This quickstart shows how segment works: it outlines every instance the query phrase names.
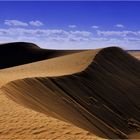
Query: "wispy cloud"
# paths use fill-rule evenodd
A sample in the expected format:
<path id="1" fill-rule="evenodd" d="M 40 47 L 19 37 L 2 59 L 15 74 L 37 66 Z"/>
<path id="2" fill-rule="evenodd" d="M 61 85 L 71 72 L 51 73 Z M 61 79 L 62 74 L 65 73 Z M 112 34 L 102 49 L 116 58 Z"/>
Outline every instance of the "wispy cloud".
<path id="1" fill-rule="evenodd" d="M 69 28 L 76 28 L 78 26 L 74 25 L 68 25 Z"/>
<path id="2" fill-rule="evenodd" d="M 122 28 L 124 28 L 124 25 L 120 24 L 116 24 L 115 27 Z"/>
<path id="3" fill-rule="evenodd" d="M 38 20 L 36 21 L 30 21 L 29 24 L 33 26 L 37 26 L 37 27 L 45 25 L 40 21 Z"/>
<path id="4" fill-rule="evenodd" d="M 85 40 L 91 37 L 92 35 L 92 33 L 87 31 L 67 31 L 59 29 L 60 30 L 56 29 L 51 29 L 53 30 L 45 29 L 33 29 L 17 28 L 10 28 L 8 29 L 0 29 L 0 36 L 11 36 L 15 37 L 16 36 L 20 37 L 23 36 L 30 37 L 34 36 L 35 37 L 39 37 L 37 38 L 41 37 L 42 39 L 45 38 L 49 40 L 63 40 L 67 41 L 70 40 L 72 41 Z"/>
<path id="5" fill-rule="evenodd" d="M 92 26 L 91 27 L 91 28 L 96 29 L 100 28 L 99 27 L 99 26 L 94 25 Z"/>
<path id="6" fill-rule="evenodd" d="M 35 29 L 19 28 L 15 27 L 13 28 L 1 28 L 0 31 L 0 43 L 16 41 L 26 41 L 35 43 L 42 47 L 46 48 L 63 49 L 91 49 L 95 48 L 113 46 L 127 47 L 136 48 L 134 49 L 139 48 L 140 44 L 140 31 L 109 31 L 111 30 L 105 31 L 97 30 L 96 32 L 92 32 L 84 30 L 82 31 L 80 30 L 70 31 L 62 29 L 38 29 L 40 28 Z"/>
<path id="7" fill-rule="evenodd" d="M 21 27 L 25 26 L 23 27 L 28 26 L 30 26 L 28 25 L 39 27 L 39 26 L 43 26 L 44 24 L 40 21 L 39 20 L 33 21 L 25 22 L 18 20 L 5 20 L 4 23 L 5 25 L 12 26 L 23 26 Z"/>
<path id="8" fill-rule="evenodd" d="M 121 31 L 102 31 L 98 30 L 97 33 L 97 34 L 101 36 L 101 35 L 106 36 L 118 36 L 122 37 L 131 36 L 140 36 L 140 31 L 132 31 L 128 30 L 127 32 L 127 30 Z"/>
<path id="9" fill-rule="evenodd" d="M 22 21 L 16 20 L 5 20 L 4 23 L 5 25 L 12 26 L 28 26 L 28 23 Z"/>

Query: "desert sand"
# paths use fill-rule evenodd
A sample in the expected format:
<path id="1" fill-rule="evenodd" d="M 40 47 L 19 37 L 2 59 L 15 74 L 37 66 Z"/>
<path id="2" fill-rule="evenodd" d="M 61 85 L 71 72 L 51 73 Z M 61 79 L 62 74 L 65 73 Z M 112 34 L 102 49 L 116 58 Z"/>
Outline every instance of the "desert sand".
<path id="1" fill-rule="evenodd" d="M 0 107 L 1 105 L 0 112 L 0 139 L 33 139 L 64 140 L 71 140 L 75 139 L 79 140 L 86 139 L 91 140 L 102 139 L 86 131 L 71 124 L 59 120 L 43 114 L 24 107 L 14 102 L 10 99 L 9 100 L 1 90 L 0 93 Z M 89 61 L 91 53 L 93 55 L 91 52 L 85 52 L 90 54 L 87 58 L 83 57 L 84 56 L 78 55 L 74 56 L 74 58 L 71 62 L 71 56 L 67 56 L 64 60 L 63 57 L 55 59 L 51 59 L 38 62 L 35 62 L 31 64 L 27 64 L 23 66 L 18 66 L 1 70 L 0 71 L 0 86 L 1 86 L 13 80 L 25 78 L 25 77 L 44 76 L 61 75 L 74 72 L 79 69 L 84 68 L 84 65 L 77 66 L 79 61 L 78 61 L 76 66 L 74 69 L 75 63 L 73 63 L 76 59 L 78 57 L 85 61 Z M 71 65 L 71 69 L 63 69 L 63 65 L 61 64 L 70 65 Z M 56 66 L 58 66 L 57 71 L 56 70 Z"/>
<path id="2" fill-rule="evenodd" d="M 0 139 L 38 139 L 59 140 L 71 140 L 75 139 L 80 140 L 91 140 L 102 139 L 89 132 L 70 124 L 51 117 L 24 107 L 14 102 L 10 99 L 7 98 L 3 92 L 0 92 L 0 107 L 1 105 L 0 112 Z M 72 73 L 76 71 L 77 70 L 78 71 L 82 68 L 84 68 L 84 65 L 82 65 L 78 66 L 78 62 L 82 61 L 83 59 L 83 63 L 90 60 L 91 58 L 91 53 L 93 57 L 93 53 L 89 52 L 83 52 L 85 53 L 89 53 L 90 55 L 81 56 L 81 54 L 73 56 L 74 59 L 71 59 L 71 56 L 67 56 L 64 60 L 63 57 L 55 59 L 46 60 L 29 64 L 27 64 L 23 66 L 19 66 L 6 69 L 2 70 L 0 70 L 0 84 L 1 86 L 5 84 L 10 81 L 27 77 L 41 76 L 64 75 L 68 73 Z M 71 69 L 63 69 L 63 63 L 65 66 L 70 65 L 71 65 Z M 77 64 L 73 63 L 77 58 L 78 57 L 82 59 L 80 61 L 76 62 Z M 56 72 L 56 65 L 58 66 Z M 39 68 L 41 67 L 42 69 Z"/>
<path id="3" fill-rule="evenodd" d="M 65 56 L 61 56 L 57 58 L 51 58 L 47 60 L 44 60 L 22 65 L 17 66 L 9 68 L 4 69 L 0 69 L 0 87 L 8 82 L 19 79 L 34 77 L 44 77 L 59 76 L 71 74 L 85 69 L 91 62 L 96 54 L 99 50 L 90 50 L 92 51 L 88 51 L 78 52 L 74 54 L 69 54 Z"/>
<path id="4" fill-rule="evenodd" d="M 19 86 L 27 83 L 29 84 L 29 91 L 31 85 L 30 81 L 32 81 L 33 77 L 44 77 L 61 76 L 70 75 L 83 71 L 91 64 L 94 58 L 99 51 L 100 50 L 92 50 L 88 51 L 78 52 L 74 54 L 68 54 L 65 56 L 61 56 L 57 58 L 52 58 L 47 60 L 43 60 L 36 62 L 31 63 L 8 68 L 0 70 L 0 86 L 2 86 L 2 90 L 5 92 L 1 92 L 0 97 L 0 103 L 1 107 L 0 114 L 1 114 L 0 121 L 1 122 L 0 129 L 0 138 L 3 139 L 47 139 L 54 140 L 52 139 L 61 140 L 68 140 L 75 139 L 79 140 L 83 139 L 89 140 L 102 139 L 89 132 L 75 126 L 69 123 L 64 122 L 46 115 L 43 111 L 40 113 L 32 110 L 38 110 L 35 106 L 29 105 L 26 101 L 28 100 L 23 99 L 18 92 L 19 88 L 23 88 Z M 129 52 L 135 56 L 139 59 L 139 52 Z M 108 130 L 112 137 L 117 137 L 115 132 Z M 51 114 L 63 120 L 64 119 L 54 113 Z M 20 84 L 20 79 L 29 78 L 29 81 L 25 79 L 25 82 L 21 80 L 21 84 Z M 11 100 L 16 100 L 17 104 Z M 104 127 L 108 129 L 109 127 L 105 125 Z M 120 133 L 119 136 L 124 135 L 125 134 Z M 23 106 L 30 107 L 28 108 L 23 107 Z M 121 127 L 116 125 L 118 128 Z M 11 82 L 15 80 L 15 82 Z M 124 124 L 126 125 L 124 128 L 128 125 Z M 6 98 L 5 93 L 7 96 Z M 21 104 L 22 106 L 18 105 Z"/>
<path id="5" fill-rule="evenodd" d="M 93 134 L 89 133 L 89 132 L 79 128 L 75 126 L 53 118 L 24 107 L 23 107 L 9 99 L 1 92 L 0 93 L 0 138 L 1 140 L 8 139 L 23 139 L 27 140 L 36 139 L 57 140 L 74 140 L 72 139 L 81 140 L 100 140 L 102 139 L 98 137 Z"/>

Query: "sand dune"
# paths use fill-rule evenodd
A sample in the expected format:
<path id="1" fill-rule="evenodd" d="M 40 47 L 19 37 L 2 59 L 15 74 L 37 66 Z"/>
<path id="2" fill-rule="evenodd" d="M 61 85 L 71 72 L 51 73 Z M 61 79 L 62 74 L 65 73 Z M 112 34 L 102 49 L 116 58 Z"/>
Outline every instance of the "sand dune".
<path id="1" fill-rule="evenodd" d="M 67 55 L 63 56 L 61 56 L 61 52 L 59 57 L 57 57 L 58 53 L 53 59 L 52 57 L 49 59 L 47 58 L 41 61 L 38 60 L 38 61 L 21 65 L 11 67 L 2 69 L 0 69 L 0 86 L 4 85 L 6 83 L 14 80 L 21 79 L 29 77 L 47 77 L 65 75 L 71 74 L 77 72 L 78 72 L 85 69 L 91 62 L 96 54 L 99 50 L 94 50 L 88 51 L 88 50 L 86 51 L 77 51 L 73 52 L 70 51 Z M 62 51 L 63 55 L 65 52 L 64 50 L 64 52 Z M 10 60 L 9 58 L 8 60 Z"/>
<path id="2" fill-rule="evenodd" d="M 29 63 L 43 60 L 48 59 L 55 57 L 61 56 L 63 55 L 75 53 L 75 51 L 73 50 L 51 50 L 39 48 L 38 46 L 32 43 L 20 42 L 12 42 L 14 43 L 1 44 L 0 47 L 0 69 L 2 69 L 15 66 L 21 65 Z M 78 52 L 77 50 L 76 52 Z"/>
<path id="3" fill-rule="evenodd" d="M 75 126 L 53 118 L 49 116 L 33 111 L 24 107 L 20 106 L 11 100 L 6 97 L 5 96 L 1 91 L 0 94 L 0 139 L 3 140 L 22 140 L 20 139 L 29 140 L 35 140 L 33 139 L 42 140 L 74 140 L 72 139 L 79 140 L 95 140 L 100 139 L 100 138 L 82 129 L 78 128 Z"/>
<path id="4" fill-rule="evenodd" d="M 112 47 L 101 50 L 90 50 L 71 53 L 69 54 L 57 55 L 50 59 L 46 58 L 42 60 L 34 60 L 38 62 L 28 62 L 27 64 L 6 68 L 0 70 L 1 84 L 3 93 L 8 97 L 19 104 L 26 107 L 42 113 L 64 121 L 69 122 L 92 133 L 104 138 L 135 138 L 135 133 L 137 136 L 140 126 L 140 114 L 139 110 L 140 106 L 139 102 L 140 98 L 139 94 L 140 90 L 140 74 L 139 76 L 140 68 L 140 61 L 119 48 L 115 47 Z M 91 140 L 95 138 L 94 136 L 90 136 Z M 136 55 L 137 59 L 140 56 Z M 38 78 L 31 78 L 33 77 L 40 77 Z M 138 135 L 136 138 L 140 138 Z"/>

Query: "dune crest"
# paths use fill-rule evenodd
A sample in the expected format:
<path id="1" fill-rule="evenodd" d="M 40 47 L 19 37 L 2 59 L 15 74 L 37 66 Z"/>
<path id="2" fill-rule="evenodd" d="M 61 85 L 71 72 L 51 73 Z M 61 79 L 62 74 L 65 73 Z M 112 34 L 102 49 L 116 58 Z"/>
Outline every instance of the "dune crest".
<path id="1" fill-rule="evenodd" d="M 27 43 L 10 43 L 6 46 L 6 49 L 1 49 L 5 51 L 3 51 L 3 55 L 0 55 L 1 62 L 0 77 L 0 87 L 5 84 L 11 81 L 13 81 L 19 79 L 35 77 L 46 77 L 57 76 L 66 75 L 78 72 L 85 69 L 91 62 L 95 56 L 100 50 L 101 49 L 93 50 L 87 50 L 83 51 L 77 50 L 51 50 L 41 49 L 40 50 L 38 46 L 31 45 Z M 15 49 L 14 53 L 7 58 L 7 54 L 6 53 L 11 45 Z M 21 55 L 21 59 L 18 54 L 17 56 L 16 54 L 16 49 L 22 47 L 26 47 L 23 49 L 18 49 Z M 25 55 L 24 54 L 28 54 L 30 57 L 30 54 L 33 58 L 31 59 Z M 16 60 L 18 60 L 18 56 L 19 58 L 20 62 L 15 64 Z M 5 47 L 6 44 L 2 45 L 0 45 L 0 47 Z M 29 47 L 34 48 L 32 49 L 26 49 Z M 22 50 L 24 50 L 24 52 L 22 55 Z M 8 62 L 6 62 L 2 60 L 6 60 Z M 12 57 L 15 55 L 14 59 Z M 11 65 L 11 67 L 8 66 Z M 45 53 L 45 58 L 44 56 Z"/>
<path id="2" fill-rule="evenodd" d="M 2 85 L 10 81 L 13 81 L 3 86 L 2 87 L 2 91 L 11 99 L 20 104 L 24 106 L 45 114 L 49 115 L 58 119 L 74 124 L 79 127 L 89 131 L 101 137 L 108 138 L 116 139 L 120 138 L 123 139 L 129 138 L 134 133 L 139 132 L 140 128 L 140 95 L 139 97 L 140 89 L 140 64 L 139 60 L 133 57 L 126 52 L 121 49 L 117 47 L 112 47 L 99 50 L 95 50 L 79 52 L 77 53 L 41 61 L 6 69 L 0 70 L 0 73 L 5 73 L 3 74 L 11 73 L 14 75 L 8 79 Z M 20 72 L 17 77 L 16 72 Z M 27 77 L 37 77 L 35 78 L 25 78 Z"/>

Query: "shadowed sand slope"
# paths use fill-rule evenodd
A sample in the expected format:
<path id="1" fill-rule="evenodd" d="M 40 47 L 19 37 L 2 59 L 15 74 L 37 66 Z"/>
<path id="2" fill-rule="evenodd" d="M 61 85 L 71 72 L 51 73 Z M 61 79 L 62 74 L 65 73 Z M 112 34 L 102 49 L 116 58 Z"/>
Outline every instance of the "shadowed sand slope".
<path id="1" fill-rule="evenodd" d="M 0 69 L 16 66 L 29 63 L 43 60 L 68 54 L 73 53 L 76 51 L 70 50 L 52 50 L 42 49 L 40 48 L 36 45 L 32 43 L 20 42 L 12 42 L 14 43 L 1 44 L 0 47 Z M 77 50 L 76 52 L 78 52 Z"/>
<path id="2" fill-rule="evenodd" d="M 0 94 L 0 140 L 101 140 L 101 139 L 94 135 L 69 123 L 66 123 L 57 119 L 55 119 L 49 116 L 43 114 L 21 106 L 17 104 L 11 100 L 6 97 L 5 96 L 1 91 Z"/>
<path id="3" fill-rule="evenodd" d="M 0 70 L 0 87 L 5 84 L 9 82 L 14 80 L 21 79 L 29 77 L 48 77 L 55 76 L 66 75 L 78 72 L 84 70 L 91 62 L 96 54 L 99 50 L 92 50 L 90 51 L 75 51 L 75 53 L 70 53 L 71 51 L 69 53 L 69 54 L 63 56 L 59 56 L 59 55 L 53 58 L 43 59 L 45 60 L 30 63 L 26 64 L 18 65 L 18 66 L 1 69 Z"/>
<path id="4" fill-rule="evenodd" d="M 78 53 L 42 61 L 11 68 L 6 69 L 0 71 L 3 75 L 5 74 L 12 73 L 13 76 L 9 78 L 5 81 L 1 81 L 1 85 L 2 85 L 10 81 L 15 80 L 2 87 L 2 91 L 11 99 L 20 104 L 24 106 L 45 114 L 49 115 L 58 119 L 74 124 L 79 127 L 89 131 L 101 137 L 107 138 L 111 138 L 115 139 L 120 138 L 140 138 L 138 135 L 135 137 L 135 135 L 140 129 L 140 64 L 139 60 L 133 57 L 121 49 L 116 47 L 111 47 L 100 50 L 94 51 L 86 51 Z M 25 78 L 27 77 L 39 77 L 39 75 L 44 77 L 37 78 Z M 40 66 L 40 69 L 30 69 L 35 67 Z M 18 77 L 15 72 L 19 72 L 20 74 Z M 19 80 L 24 77 L 25 79 Z"/>

